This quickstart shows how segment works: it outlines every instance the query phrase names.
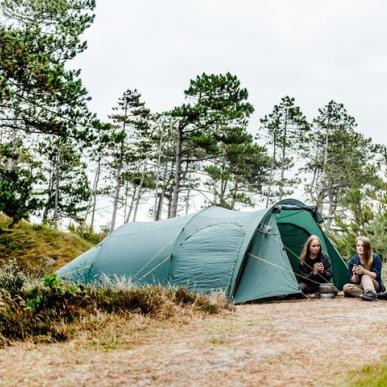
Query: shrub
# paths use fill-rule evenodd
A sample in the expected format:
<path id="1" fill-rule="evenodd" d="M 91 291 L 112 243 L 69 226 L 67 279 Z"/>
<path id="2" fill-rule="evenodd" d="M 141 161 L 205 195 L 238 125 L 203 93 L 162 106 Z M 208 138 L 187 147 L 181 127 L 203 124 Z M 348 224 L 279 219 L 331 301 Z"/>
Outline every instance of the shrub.
<path id="1" fill-rule="evenodd" d="M 95 232 L 93 228 L 89 226 L 85 225 L 78 225 L 70 224 L 68 228 L 70 232 L 71 232 L 77 235 L 83 239 L 90 242 L 94 244 L 98 244 L 100 242 L 106 237 L 107 233 L 105 232 L 101 232 L 99 233 Z"/>
<path id="2" fill-rule="evenodd" d="M 66 340 L 73 335 L 77 327 L 76 323 L 103 313 L 123 315 L 139 314 L 159 319 L 168 319 L 181 313 L 196 312 L 208 314 L 217 313 L 223 309 L 228 309 L 232 307 L 220 295 L 216 298 L 192 293 L 184 289 L 157 286 L 137 287 L 128 282 L 106 283 L 101 286 L 83 286 L 61 280 L 56 274 L 47 275 L 42 281 L 38 282 L 15 270 L 14 276 L 4 276 L 4 286 L 0 292 L 0 343 L 5 343 L 11 340 L 24 340 L 32 338 L 39 341 L 43 340 L 49 342 Z"/>
<path id="3" fill-rule="evenodd" d="M 21 271 L 19 267 L 15 261 L 10 261 L 0 267 L 0 289 L 7 292 L 12 296 L 18 294 L 21 290 L 27 279 L 26 275 Z"/>

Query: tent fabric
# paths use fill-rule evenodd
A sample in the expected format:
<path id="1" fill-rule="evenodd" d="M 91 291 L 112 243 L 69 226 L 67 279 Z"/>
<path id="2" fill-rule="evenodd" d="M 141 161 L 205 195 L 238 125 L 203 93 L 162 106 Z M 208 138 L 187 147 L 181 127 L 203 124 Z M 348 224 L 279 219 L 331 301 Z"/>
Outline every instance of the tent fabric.
<path id="1" fill-rule="evenodd" d="M 297 281 L 298 257 L 302 247 L 309 235 L 314 234 L 320 237 L 323 249 L 332 257 L 335 285 L 341 288 L 346 278 L 346 265 L 318 224 L 320 218 L 313 208 L 295 200 L 285 200 L 268 209 L 248 212 L 231 211 L 220 207 L 206 208 L 198 213 L 161 221 L 128 223 L 120 227 L 95 247 L 80 256 L 59 270 L 58 275 L 69 280 L 85 283 L 101 282 L 107 278 L 113 280 L 126 277 L 138 286 L 154 284 L 183 286 L 193 291 L 207 293 L 220 290 L 225 292 L 226 296 L 235 303 L 239 303 L 266 298 L 300 293 Z"/>
<path id="2" fill-rule="evenodd" d="M 258 232 L 254 234 L 254 239 L 247 254 L 246 260 L 241 277 L 234 299 L 235 303 L 240 303 L 252 300 L 272 297 L 300 293 L 295 275 L 285 252 L 281 245 L 279 248 L 277 240 L 273 236 L 280 237 L 278 228 L 274 218 L 270 218 L 269 225 L 272 227 L 271 234 L 262 233 Z"/>

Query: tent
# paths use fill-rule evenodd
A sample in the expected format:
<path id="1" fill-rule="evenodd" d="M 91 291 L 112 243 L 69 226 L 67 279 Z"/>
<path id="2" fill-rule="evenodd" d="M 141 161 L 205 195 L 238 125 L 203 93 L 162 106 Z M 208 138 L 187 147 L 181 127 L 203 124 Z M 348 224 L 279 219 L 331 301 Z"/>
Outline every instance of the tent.
<path id="1" fill-rule="evenodd" d="M 323 220 L 314 207 L 310 207 L 297 200 L 289 199 L 280 202 L 271 208 L 249 212 L 239 212 L 217 207 L 206 208 L 197 213 L 171 219 L 152 222 L 137 222 L 125 224 L 117 229 L 100 243 L 59 270 L 58 275 L 63 278 L 84 283 L 99 281 L 105 277 L 112 278 L 130 277 L 133 283 L 139 285 L 154 284 L 184 286 L 190 290 L 205 293 L 217 290 L 223 290 L 231 301 L 238 303 L 259 299 L 300 293 L 297 280 L 300 252 L 309 235 L 314 234 L 320 238 L 323 250 L 331 256 L 333 270 L 333 282 L 340 290 L 346 281 L 347 266 L 318 224 Z"/>

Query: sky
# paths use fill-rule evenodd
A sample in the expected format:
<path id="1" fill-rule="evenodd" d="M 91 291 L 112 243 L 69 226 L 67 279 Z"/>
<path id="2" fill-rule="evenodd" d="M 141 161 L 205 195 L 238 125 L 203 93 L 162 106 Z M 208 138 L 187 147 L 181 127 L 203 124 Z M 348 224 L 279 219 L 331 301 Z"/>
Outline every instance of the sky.
<path id="1" fill-rule="evenodd" d="M 73 61 L 72 66 L 82 69 L 81 77 L 91 96 L 90 108 L 104 120 L 124 91 L 136 88 L 153 112 L 162 112 L 182 103 L 190 80 L 202 73 L 223 73 L 228 71 L 236 75 L 249 93 L 249 99 L 256 110 L 249 125 L 252 132 L 258 128 L 259 118 L 270 112 L 285 94 L 293 97 L 309 119 L 317 115 L 317 111 L 331 100 L 343 103 L 349 114 L 355 117 L 358 124 L 357 130 L 378 143 L 387 145 L 387 1 L 383 0 L 323 0 L 162 0 L 97 0 L 95 22 L 83 36 L 88 43 L 88 49 Z"/>

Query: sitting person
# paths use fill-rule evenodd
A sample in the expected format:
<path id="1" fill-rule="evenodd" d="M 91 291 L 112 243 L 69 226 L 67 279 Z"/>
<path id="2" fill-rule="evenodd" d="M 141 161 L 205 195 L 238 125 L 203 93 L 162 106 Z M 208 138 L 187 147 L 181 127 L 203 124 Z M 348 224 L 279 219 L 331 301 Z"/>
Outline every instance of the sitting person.
<path id="1" fill-rule="evenodd" d="M 312 234 L 307 240 L 301 253 L 300 259 L 299 284 L 300 289 L 304 294 L 319 293 L 319 289 L 320 283 L 324 283 L 329 282 L 332 276 L 331 259 L 326 253 L 322 252 L 321 243 L 318 237 Z"/>
<path id="2" fill-rule="evenodd" d="M 381 276 L 382 262 L 380 258 L 377 254 L 373 253 L 371 243 L 369 239 L 362 236 L 356 238 L 356 253 L 350 260 L 348 266 L 348 275 L 349 283 L 343 286 L 343 291 L 345 296 L 350 297 L 360 297 L 362 300 L 371 301 L 377 300 L 377 292 L 379 291 L 383 292 L 385 290 Z"/>

